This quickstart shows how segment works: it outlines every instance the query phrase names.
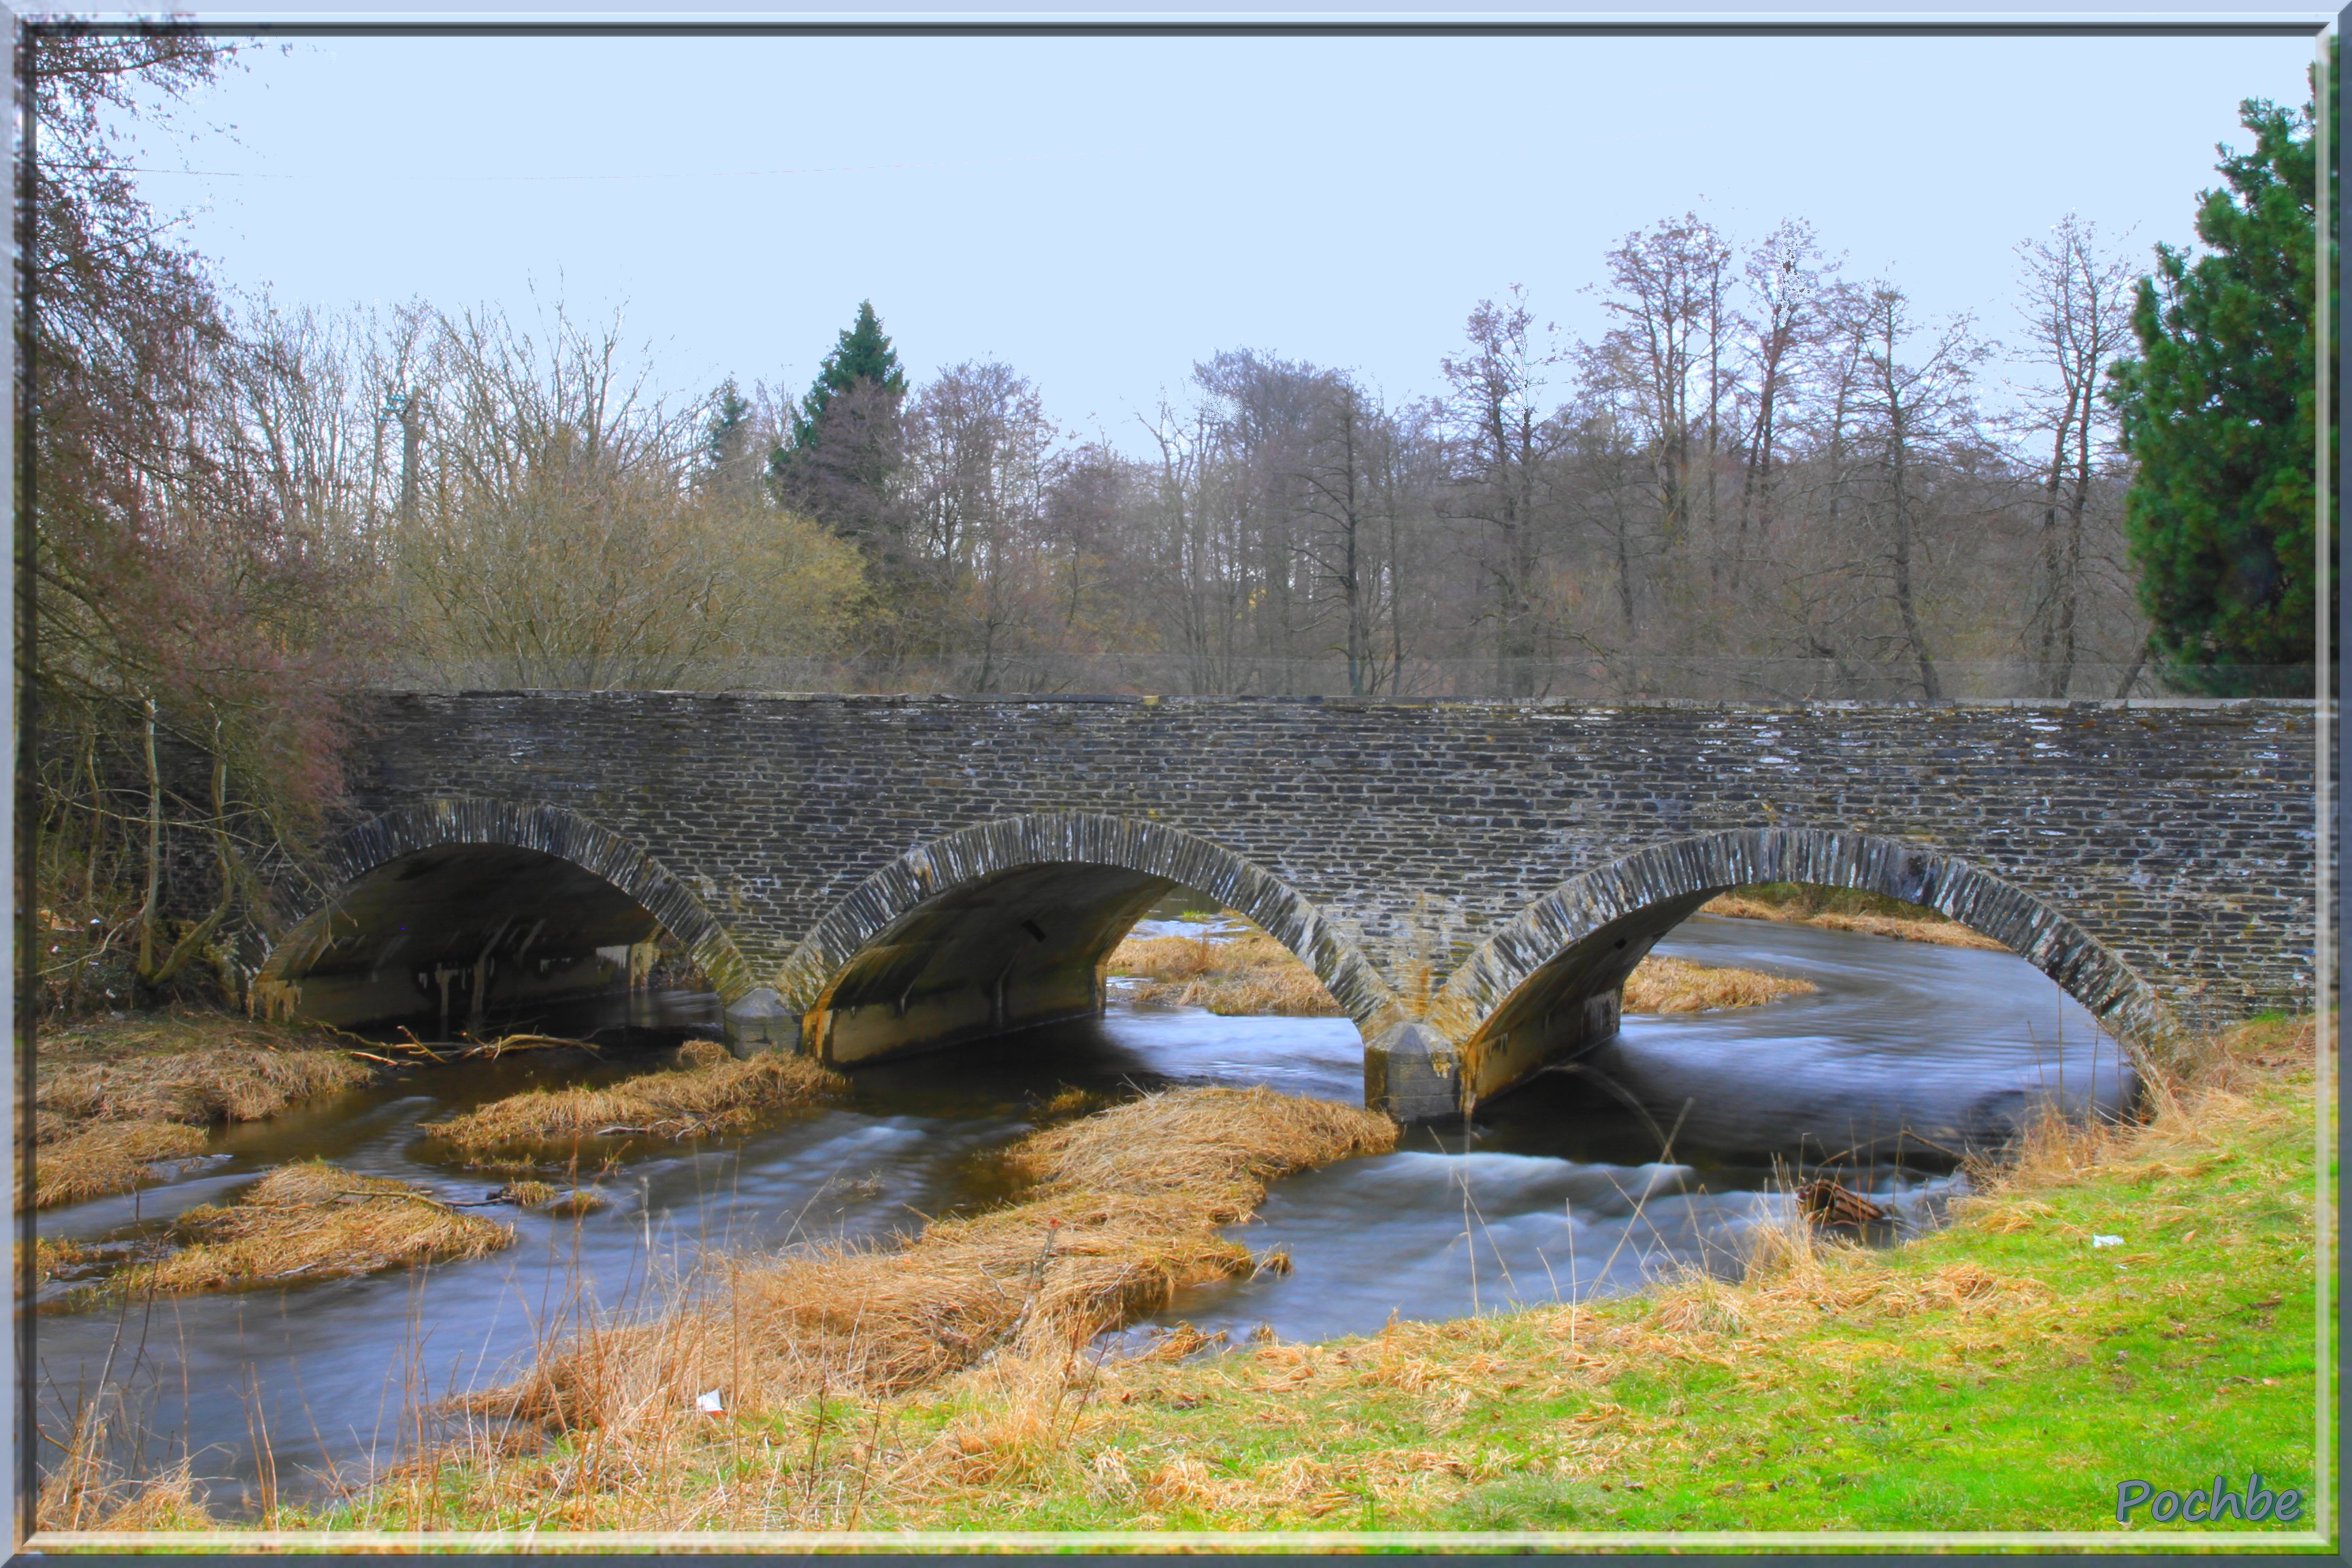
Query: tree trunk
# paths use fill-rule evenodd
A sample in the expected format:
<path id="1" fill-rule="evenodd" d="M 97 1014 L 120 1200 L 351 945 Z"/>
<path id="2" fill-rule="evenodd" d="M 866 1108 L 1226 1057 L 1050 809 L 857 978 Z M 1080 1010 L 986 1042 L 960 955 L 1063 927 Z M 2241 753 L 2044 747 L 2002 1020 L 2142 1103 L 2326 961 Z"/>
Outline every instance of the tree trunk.
<path id="1" fill-rule="evenodd" d="M 138 917 L 137 969 L 142 980 L 153 970 L 153 952 L 162 875 L 162 795 L 157 749 L 155 701 L 151 698 L 144 702 L 144 756 L 148 797 L 145 892 Z"/>

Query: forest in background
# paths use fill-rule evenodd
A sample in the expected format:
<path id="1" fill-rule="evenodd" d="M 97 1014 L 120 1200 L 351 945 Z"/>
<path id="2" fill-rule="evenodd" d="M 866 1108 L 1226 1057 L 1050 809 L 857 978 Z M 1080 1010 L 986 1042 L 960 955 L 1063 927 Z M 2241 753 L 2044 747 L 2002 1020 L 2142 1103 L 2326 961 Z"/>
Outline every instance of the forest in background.
<path id="1" fill-rule="evenodd" d="M 222 409 L 223 435 L 268 452 L 285 513 L 371 587 L 382 631 L 370 679 L 436 687 L 655 687 L 1478 697 L 1890 697 L 2117 695 L 2142 681 L 2147 633 L 2121 526 L 2129 474 L 2101 387 L 2131 342 L 2132 267 L 2072 216 L 2018 249 L 2022 331 L 2004 349 L 1966 320 L 1925 321 L 1896 283 L 1848 280 L 1801 221 L 1742 248 L 1688 215 L 1633 233 L 1598 260 L 1612 330 L 1593 342 L 1560 339 L 1518 289 L 1473 305 L 1432 395 L 1390 402 L 1349 372 L 1244 347 L 1207 354 L 1129 445 L 1058 427 L 1043 390 L 1007 363 L 967 362 L 911 384 L 871 303 L 862 305 L 803 395 L 729 383 L 707 397 L 667 397 L 646 384 L 616 325 L 585 326 L 556 305 L 532 323 L 416 304 L 379 317 L 241 309 L 233 330 L 273 367 Z"/>
<path id="2" fill-rule="evenodd" d="M 871 302 L 860 305 L 814 377 L 684 394 L 653 385 L 622 331 L 550 304 L 531 321 L 421 301 L 381 312 L 287 309 L 228 287 L 141 199 L 120 137 L 139 110 L 212 79 L 233 51 L 195 35 L 49 32 L 31 44 L 37 153 L 25 358 L 37 612 L 19 621 L 33 759 L 45 972 L 60 1000 L 159 993 L 209 970 L 232 992 L 234 931 L 273 927 L 269 888 L 298 884 L 337 813 L 351 691 L 388 687 L 671 688 L 1507 698 L 1912 699 L 2310 692 L 2313 655 L 2312 112 L 2248 103 L 2252 150 L 2227 155 L 2195 216 L 2201 250 L 2158 246 L 2149 268 L 2071 215 L 2017 246 L 2015 272 L 1984 320 L 1927 318 L 1895 279 L 1853 278 L 1801 219 L 1738 239 L 1689 215 L 1661 218 L 1592 258 L 1607 329 L 1588 342 L 1558 335 L 1518 289 L 1472 303 L 1425 395 L 1390 399 L 1352 374 L 1251 347 L 1212 351 L 1128 441 L 1061 428 L 1017 367 L 975 361 L 913 384 Z"/>

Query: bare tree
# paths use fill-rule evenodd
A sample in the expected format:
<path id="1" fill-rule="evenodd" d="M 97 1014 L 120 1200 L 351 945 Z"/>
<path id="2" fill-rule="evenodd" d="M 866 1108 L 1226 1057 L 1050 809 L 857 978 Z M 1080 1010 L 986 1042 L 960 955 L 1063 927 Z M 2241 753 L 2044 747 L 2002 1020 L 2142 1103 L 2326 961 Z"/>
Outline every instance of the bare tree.
<path id="1" fill-rule="evenodd" d="M 1769 549 L 1775 487 L 1786 441 L 1783 431 L 1804 359 L 1824 331 L 1835 295 L 1810 224 L 1790 219 L 1780 225 L 1743 259 L 1742 277 L 1755 312 L 1744 320 L 1745 394 L 1751 405 L 1747 419 L 1731 582 L 1736 592 L 1750 549 Z"/>
<path id="2" fill-rule="evenodd" d="M 968 659 L 971 690 L 993 690 L 1006 677 L 1008 662 L 1034 651 L 1051 623 L 1051 594 L 1034 571 L 1044 542 L 1044 516 L 1050 449 L 1055 436 L 1034 385 L 1001 363 L 968 362 L 953 367 L 919 390 L 908 407 L 908 543 L 928 587 L 908 606 L 915 615 L 930 618 L 934 655 Z"/>
<path id="3" fill-rule="evenodd" d="M 2033 411 L 2031 422 L 2051 443 L 2040 477 L 2042 581 L 2031 621 L 2034 654 L 2043 671 L 2047 696 L 2063 697 L 2072 684 L 2079 644 L 2086 561 L 2085 522 L 2101 460 L 2107 453 L 2109 416 L 2098 394 L 2109 365 L 2131 343 L 2130 321 L 2136 270 L 2101 248 L 2095 224 L 2069 213 L 2047 236 L 2017 247 L 2023 264 L 2024 292 L 2019 307 L 2026 324 L 2029 363 L 2054 377 L 2055 384 Z"/>
<path id="4" fill-rule="evenodd" d="M 1866 372 L 1860 407 L 1867 418 L 1873 472 L 1869 510 L 1885 549 L 1881 561 L 1906 653 L 1916 665 L 1922 696 L 1933 700 L 1944 695 L 1920 613 L 1920 581 L 1933 542 L 1927 531 L 1935 480 L 1948 444 L 1964 437 L 1974 414 L 1968 398 L 1975 365 L 1986 355 L 1964 318 L 1948 322 L 1923 345 L 1906 295 L 1884 282 L 1868 290 L 1853 329 Z"/>
<path id="5" fill-rule="evenodd" d="M 1584 353 L 1587 383 L 1618 401 L 1628 426 L 1643 433 L 1653 466 L 1664 541 L 1669 550 L 1687 543 L 1695 515 L 1704 514 L 1712 531 L 1724 405 L 1729 391 L 1723 367 L 1724 341 L 1730 323 L 1724 305 L 1733 252 L 1713 227 L 1689 213 L 1627 237 L 1605 257 L 1610 290 L 1602 295 L 1603 308 L 1620 323 Z"/>
<path id="6" fill-rule="evenodd" d="M 1349 693 L 1360 696 L 1378 689 L 1381 678 L 1376 641 L 1384 609 L 1391 607 L 1382 586 L 1386 575 L 1383 543 L 1393 539 L 1396 505 L 1394 430 L 1386 415 L 1352 378 L 1335 374 L 1327 379 L 1307 455 L 1303 508 L 1314 523 L 1300 544 L 1318 580 L 1338 600 Z"/>
<path id="7" fill-rule="evenodd" d="M 618 326 L 585 331 L 557 310 L 544 344 L 498 317 L 477 314 L 440 321 L 427 365 L 434 404 L 430 471 L 415 531 L 403 540 L 394 570 L 411 588 L 410 644 L 446 679 L 583 689 L 709 684 L 733 661 L 823 651 L 857 602 L 860 576 L 851 547 L 806 521 L 743 496 L 698 493 L 693 482 L 698 432 L 693 410 L 666 408 L 622 367 Z"/>
<path id="8" fill-rule="evenodd" d="M 1543 404 L 1549 372 L 1561 357 L 1539 334 L 1521 289 L 1515 286 L 1503 305 L 1482 300 L 1467 319 L 1467 352 L 1441 361 L 1451 389 L 1448 409 L 1456 460 L 1455 515 L 1479 521 L 1491 532 L 1493 548 L 1485 557 L 1485 574 L 1493 591 L 1496 689 L 1501 695 L 1532 695 L 1540 633 L 1538 598 L 1547 521 L 1549 463 L 1562 437 Z"/>

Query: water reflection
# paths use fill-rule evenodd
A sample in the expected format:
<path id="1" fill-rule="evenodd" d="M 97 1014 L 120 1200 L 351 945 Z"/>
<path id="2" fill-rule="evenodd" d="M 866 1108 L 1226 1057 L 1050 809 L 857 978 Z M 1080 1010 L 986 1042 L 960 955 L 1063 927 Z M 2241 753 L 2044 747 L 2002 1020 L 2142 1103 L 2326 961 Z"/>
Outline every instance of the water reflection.
<path id="1" fill-rule="evenodd" d="M 1287 1340 L 1376 1331 L 1390 1316 L 1445 1317 L 1576 1294 L 1625 1291 L 1670 1266 L 1728 1267 L 1746 1231 L 1775 1210 L 1774 1163 L 1843 1156 L 1844 1181 L 1895 1208 L 1898 1230 L 1932 1223 L 1957 1152 L 1997 1140 L 2041 1096 L 2116 1107 L 2129 1087 L 2116 1054 L 2081 1009 L 2019 959 L 1803 928 L 1700 919 L 1679 930 L 1660 951 L 1803 974 L 1821 990 L 1744 1013 L 1633 1020 L 1612 1045 L 1485 1107 L 1472 1126 L 1411 1132 L 1401 1150 L 1276 1183 L 1257 1221 L 1237 1233 L 1255 1249 L 1286 1248 L 1296 1271 L 1195 1293 L 1167 1314 L 1241 1337 L 1264 1323 Z M 281 1496 L 302 1496 L 394 1450 L 414 1400 L 496 1383 L 568 1311 L 652 1301 L 705 1250 L 754 1251 L 815 1238 L 876 1237 L 996 1200 L 1004 1185 L 991 1152 L 1032 1126 L 1037 1105 L 1067 1086 L 1114 1095 L 1172 1084 L 1253 1084 L 1352 1102 L 1361 1096 L 1360 1040 L 1346 1019 L 1238 1019 L 1121 1007 L 1098 1025 L 1061 1027 L 858 1072 L 851 1100 L 726 1142 L 664 1149 L 626 1162 L 607 1182 L 608 1207 L 576 1220 L 493 1210 L 517 1226 L 518 1246 L 481 1259 L 405 1274 L 158 1302 L 131 1310 L 63 1310 L 53 1285 L 38 1323 L 38 1367 L 52 1431 L 106 1366 L 137 1390 L 163 1453 L 193 1452 L 198 1474 L 223 1479 L 218 1507 L 255 1500 L 265 1432 Z M 604 1053 L 533 1053 L 421 1071 L 217 1138 L 213 1153 L 171 1184 L 43 1214 L 42 1234 L 91 1239 L 150 1229 L 194 1203 L 220 1201 L 271 1165 L 310 1156 L 477 1198 L 496 1180 L 449 1165 L 419 1124 L 531 1085 L 644 1070 L 656 1049 L 717 1028 L 713 998 L 674 994 L 532 1020 L 541 1028 L 601 1031 Z"/>

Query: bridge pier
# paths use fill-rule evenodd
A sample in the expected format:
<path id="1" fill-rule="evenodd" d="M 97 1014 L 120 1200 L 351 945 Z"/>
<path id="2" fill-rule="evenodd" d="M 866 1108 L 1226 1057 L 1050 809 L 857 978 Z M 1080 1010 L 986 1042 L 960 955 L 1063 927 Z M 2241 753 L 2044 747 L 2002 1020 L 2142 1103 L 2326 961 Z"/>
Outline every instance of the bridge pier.
<path id="1" fill-rule="evenodd" d="M 802 1046 L 803 1015 L 790 1007 L 772 987 L 760 986 L 727 1005 L 722 1015 L 722 1029 L 726 1043 L 737 1057 L 748 1057 L 780 1050 L 798 1051 Z"/>
<path id="2" fill-rule="evenodd" d="M 1366 1043 L 1364 1054 L 1364 1095 L 1366 1107 L 1402 1123 L 1437 1122 L 1456 1119 L 1463 1115 L 1460 1054 L 1454 1043 L 1425 1021 L 1414 1019 L 1398 1023 Z"/>
<path id="3" fill-rule="evenodd" d="M 1519 1085 L 1552 1063 L 1575 1056 L 1612 1037 L 1621 1027 L 1623 977 L 1621 973 L 1596 994 L 1552 999 L 1549 1006 L 1532 1016 L 1515 1014 L 1458 1043 L 1431 1020 L 1416 1019 L 1395 1025 L 1368 1041 L 1365 1049 L 1365 1104 L 1400 1122 L 1410 1124 L 1450 1121 L 1468 1116 L 1480 1101 Z"/>

